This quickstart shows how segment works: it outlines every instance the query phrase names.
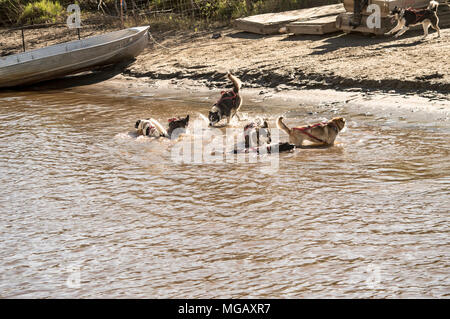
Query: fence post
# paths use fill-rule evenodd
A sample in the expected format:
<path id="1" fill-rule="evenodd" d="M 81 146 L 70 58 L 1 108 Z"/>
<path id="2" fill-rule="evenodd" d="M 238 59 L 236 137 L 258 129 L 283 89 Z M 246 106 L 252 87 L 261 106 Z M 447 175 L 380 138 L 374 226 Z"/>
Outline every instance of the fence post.
<path id="1" fill-rule="evenodd" d="M 81 39 L 80 34 L 80 28 L 77 28 L 78 39 L 80 40 Z"/>
<path id="2" fill-rule="evenodd" d="M 122 28 L 124 27 L 123 14 L 123 0 L 120 0 L 120 8 L 121 24 Z"/>
<path id="3" fill-rule="evenodd" d="M 26 50 L 25 43 L 24 34 L 24 30 L 25 29 L 21 28 L 22 42 L 23 48 L 23 52 L 27 51 Z"/>
<path id="4" fill-rule="evenodd" d="M 245 0 L 246 4 L 247 13 L 248 15 L 251 11 L 252 7 L 252 1 L 250 0 Z"/>

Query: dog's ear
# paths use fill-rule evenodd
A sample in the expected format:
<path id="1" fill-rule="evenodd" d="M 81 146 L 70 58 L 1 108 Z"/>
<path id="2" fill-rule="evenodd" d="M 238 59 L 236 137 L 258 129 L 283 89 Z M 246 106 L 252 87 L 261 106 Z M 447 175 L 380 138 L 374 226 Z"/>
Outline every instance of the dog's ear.
<path id="1" fill-rule="evenodd" d="M 189 117 L 190 118 L 188 114 L 185 119 L 186 123 L 190 122 L 189 121 Z"/>
<path id="2" fill-rule="evenodd" d="M 150 127 L 147 127 L 145 133 L 146 136 L 149 136 L 150 134 Z"/>
<path id="3" fill-rule="evenodd" d="M 137 122 L 136 120 L 135 127 L 137 129 L 141 121 L 142 120 L 138 120 Z"/>

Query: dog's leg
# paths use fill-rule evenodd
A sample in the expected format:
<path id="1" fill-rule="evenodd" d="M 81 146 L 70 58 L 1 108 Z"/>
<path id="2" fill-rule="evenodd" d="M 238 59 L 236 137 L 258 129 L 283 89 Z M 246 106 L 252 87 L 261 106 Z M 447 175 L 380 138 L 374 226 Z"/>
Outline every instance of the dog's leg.
<path id="1" fill-rule="evenodd" d="M 398 31 L 403 27 L 401 23 L 399 21 L 396 26 L 390 31 L 384 34 L 387 35 L 391 35 Z"/>
<path id="2" fill-rule="evenodd" d="M 241 97 L 240 99 L 239 105 L 236 109 L 235 114 L 240 122 L 241 120 L 241 119 L 238 113 L 239 112 L 241 107 L 243 103 L 243 101 Z"/>
<path id="3" fill-rule="evenodd" d="M 442 37 L 441 36 L 440 31 L 439 25 L 438 27 L 439 19 L 440 18 L 436 17 L 436 23 L 433 23 L 431 24 L 432 28 L 438 32 L 438 38 Z"/>
<path id="4" fill-rule="evenodd" d="M 425 39 L 428 35 L 428 31 L 431 23 L 428 21 L 424 21 L 422 25 L 423 26 L 424 34 L 423 38 L 421 39 Z"/>
<path id="5" fill-rule="evenodd" d="M 409 30 L 409 27 L 405 26 L 393 37 L 397 38 L 404 34 L 405 32 Z"/>

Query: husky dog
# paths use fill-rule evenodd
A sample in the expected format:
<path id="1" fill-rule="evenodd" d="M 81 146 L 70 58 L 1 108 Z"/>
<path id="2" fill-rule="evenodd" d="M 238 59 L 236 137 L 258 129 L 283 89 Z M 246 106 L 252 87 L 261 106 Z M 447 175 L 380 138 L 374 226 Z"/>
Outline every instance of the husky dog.
<path id="1" fill-rule="evenodd" d="M 286 132 L 289 136 L 289 142 L 293 144 L 298 147 L 302 147 L 304 139 L 317 144 L 332 146 L 336 138 L 338 134 L 345 126 L 345 119 L 341 117 L 334 118 L 330 121 L 301 127 L 295 127 L 291 129 L 286 126 L 283 122 L 283 117 L 278 117 L 277 124 L 278 128 Z"/>
<path id="2" fill-rule="evenodd" d="M 384 35 L 391 35 L 395 33 L 395 38 L 397 38 L 406 32 L 412 26 L 422 24 L 424 32 L 423 40 L 428 36 L 428 30 L 430 26 L 438 32 L 438 37 L 440 37 L 440 29 L 438 25 L 439 19 L 437 15 L 437 11 L 439 4 L 437 1 L 431 0 L 427 9 L 422 9 L 418 10 L 410 8 L 404 9 L 396 7 L 392 10 L 391 14 L 397 22 L 397 25 L 390 31 Z"/>
<path id="3" fill-rule="evenodd" d="M 208 118 L 211 126 L 212 126 L 221 121 L 223 117 L 227 117 L 227 124 L 229 124 L 233 116 L 236 115 L 240 121 L 240 118 L 237 112 L 238 112 L 242 104 L 242 98 L 240 95 L 240 90 L 242 86 L 242 82 L 236 77 L 229 72 L 228 71 L 227 76 L 233 84 L 233 89 L 229 91 L 225 91 L 221 92 L 221 97 L 213 106 L 209 113 Z"/>
<path id="4" fill-rule="evenodd" d="M 296 147 L 294 145 L 287 143 L 272 144 L 271 133 L 267 120 L 257 119 L 256 121 L 248 124 L 244 127 L 244 148 L 235 145 L 234 149 L 234 153 L 247 153 L 250 151 L 255 152 L 258 154 L 265 152 L 269 154 L 278 152 L 279 153 L 289 151 L 294 149 Z"/>
<path id="5" fill-rule="evenodd" d="M 248 124 L 244 127 L 244 131 L 245 147 L 247 149 L 251 147 L 258 147 L 262 144 L 271 144 L 271 133 L 268 125 L 267 120 L 257 119 L 256 121 Z"/>
<path id="6" fill-rule="evenodd" d="M 142 135 L 150 137 L 160 137 L 175 138 L 175 136 L 172 136 L 176 129 L 184 129 L 188 126 L 189 122 L 189 114 L 184 118 L 172 118 L 168 120 L 169 124 L 169 127 L 167 131 L 158 121 L 152 118 L 142 120 L 138 120 L 135 124 L 135 127 L 137 130 L 138 135 Z"/>

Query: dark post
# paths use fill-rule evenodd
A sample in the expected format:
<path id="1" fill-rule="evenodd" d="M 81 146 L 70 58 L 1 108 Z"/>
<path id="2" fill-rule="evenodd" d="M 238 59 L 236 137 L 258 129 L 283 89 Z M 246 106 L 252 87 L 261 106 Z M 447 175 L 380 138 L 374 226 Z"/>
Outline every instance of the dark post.
<path id="1" fill-rule="evenodd" d="M 122 28 L 124 27 L 123 14 L 123 0 L 120 0 L 120 12 L 121 24 Z"/>
<path id="2" fill-rule="evenodd" d="M 80 28 L 77 28 L 78 39 L 80 40 L 81 39 L 80 34 Z"/>
<path id="3" fill-rule="evenodd" d="M 27 51 L 26 50 L 25 43 L 24 34 L 24 30 L 22 27 L 21 32 L 22 38 L 23 52 Z"/>

